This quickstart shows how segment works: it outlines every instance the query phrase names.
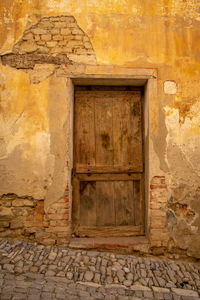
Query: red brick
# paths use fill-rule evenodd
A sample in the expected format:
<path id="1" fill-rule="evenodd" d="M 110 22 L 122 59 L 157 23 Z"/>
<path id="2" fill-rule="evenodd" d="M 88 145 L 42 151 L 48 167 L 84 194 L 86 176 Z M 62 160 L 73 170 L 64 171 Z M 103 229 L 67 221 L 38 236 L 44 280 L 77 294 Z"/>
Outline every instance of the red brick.
<path id="1" fill-rule="evenodd" d="M 60 226 L 64 226 L 69 225 L 69 221 L 65 219 L 61 220 L 57 220 L 56 222 L 56 225 Z"/>
<path id="2" fill-rule="evenodd" d="M 150 185 L 150 188 L 153 189 L 166 189 L 167 187 L 167 185 L 165 184 L 162 184 L 158 185 Z"/>
<path id="3" fill-rule="evenodd" d="M 165 210 L 157 209 L 152 209 L 150 213 L 152 217 L 165 217 L 166 215 L 166 211 Z"/>
<path id="4" fill-rule="evenodd" d="M 48 214 L 52 214 L 56 213 L 56 209 L 51 208 L 48 210 Z"/>
<path id="5" fill-rule="evenodd" d="M 159 216 L 157 217 L 152 217 L 151 219 L 151 223 L 150 227 L 154 229 L 157 228 L 157 229 L 161 228 L 165 228 L 166 226 L 166 217 L 163 217 Z"/>
<path id="6" fill-rule="evenodd" d="M 169 237 L 167 232 L 162 228 L 163 229 L 151 229 L 150 232 L 150 236 L 151 240 L 160 241 L 164 240 L 168 240 Z"/>

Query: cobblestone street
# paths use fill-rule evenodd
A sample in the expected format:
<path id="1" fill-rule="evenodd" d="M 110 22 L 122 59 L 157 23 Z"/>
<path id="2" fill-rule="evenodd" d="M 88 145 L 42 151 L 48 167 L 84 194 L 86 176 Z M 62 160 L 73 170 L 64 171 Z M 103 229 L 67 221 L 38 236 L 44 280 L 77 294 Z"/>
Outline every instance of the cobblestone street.
<path id="1" fill-rule="evenodd" d="M 30 299 L 34 300 L 41 299 L 67 299 L 71 300 L 80 299 L 106 299 L 110 300 L 149 299 L 172 299 L 176 300 L 183 299 L 200 299 L 199 295 L 200 289 L 200 269 L 198 264 L 176 261 L 154 257 L 145 258 L 128 255 L 115 254 L 110 252 L 105 252 L 65 249 L 55 247 L 32 244 L 20 241 L 9 241 L 1 238 L 0 243 L 0 283 L 1 295 L 0 299 Z"/>

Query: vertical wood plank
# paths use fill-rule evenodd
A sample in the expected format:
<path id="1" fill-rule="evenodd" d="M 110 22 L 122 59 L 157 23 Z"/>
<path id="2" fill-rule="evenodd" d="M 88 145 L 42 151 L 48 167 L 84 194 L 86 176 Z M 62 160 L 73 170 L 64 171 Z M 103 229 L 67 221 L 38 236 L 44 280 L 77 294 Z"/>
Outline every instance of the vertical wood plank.
<path id="1" fill-rule="evenodd" d="M 143 153 L 142 132 L 142 111 L 141 96 L 137 95 L 133 95 L 128 98 L 129 104 L 129 113 L 128 120 L 129 132 L 128 136 L 129 140 L 128 151 L 127 150 L 128 156 L 127 155 L 128 164 L 132 166 L 134 165 L 137 170 L 141 172 L 142 170 L 143 172 Z"/>
<path id="2" fill-rule="evenodd" d="M 97 181 L 96 184 L 96 191 L 97 211 L 97 226 L 114 226 L 115 224 L 115 212 L 114 208 L 113 189 L 113 182 L 111 181 Z"/>
<path id="3" fill-rule="evenodd" d="M 113 117 L 114 115 L 113 122 L 113 133 L 114 143 L 113 141 L 114 147 L 114 166 L 127 166 L 127 159 L 128 139 L 128 126 L 127 119 L 129 111 L 128 109 L 127 100 L 121 99 L 121 97 L 116 97 L 113 101 Z"/>
<path id="4" fill-rule="evenodd" d="M 112 101 L 112 97 L 108 97 L 110 96 L 105 92 L 101 92 L 95 99 L 95 125 L 96 147 L 96 166 L 106 166 L 108 167 L 113 165 L 113 127 L 112 129 L 113 123 Z"/>
<path id="5" fill-rule="evenodd" d="M 80 183 L 79 179 L 75 176 L 73 176 L 73 195 L 72 212 L 73 223 L 72 226 L 72 231 L 75 232 L 77 231 L 79 225 L 80 215 Z"/>
<path id="6" fill-rule="evenodd" d="M 96 182 L 93 181 L 89 182 L 83 181 L 85 182 L 81 182 L 80 187 L 80 225 L 83 226 L 96 226 Z"/>
<path id="7" fill-rule="evenodd" d="M 133 183 L 133 190 L 134 206 L 134 221 L 135 219 L 134 225 L 141 225 L 142 223 L 142 214 L 141 199 L 140 192 L 141 194 L 140 187 L 140 181 L 138 180 L 134 180 Z"/>
<path id="8" fill-rule="evenodd" d="M 134 224 L 134 220 L 133 201 L 133 185 L 132 181 L 115 181 L 114 184 L 114 196 L 115 210 L 116 222 L 116 226 L 121 226 L 130 225 Z"/>
<path id="9" fill-rule="evenodd" d="M 133 167 L 139 172 L 143 171 L 142 143 L 142 136 L 141 113 L 141 98 L 139 92 L 135 93 L 130 91 L 131 92 L 125 92 L 116 96 L 115 102 L 113 99 L 113 131 L 114 159 L 114 166 L 123 166 L 127 168 Z"/>
<path id="10" fill-rule="evenodd" d="M 75 160 L 77 165 L 86 166 L 90 167 L 95 165 L 95 140 L 94 119 L 94 100 L 87 96 L 87 94 L 81 91 L 77 91 L 75 94 Z"/>

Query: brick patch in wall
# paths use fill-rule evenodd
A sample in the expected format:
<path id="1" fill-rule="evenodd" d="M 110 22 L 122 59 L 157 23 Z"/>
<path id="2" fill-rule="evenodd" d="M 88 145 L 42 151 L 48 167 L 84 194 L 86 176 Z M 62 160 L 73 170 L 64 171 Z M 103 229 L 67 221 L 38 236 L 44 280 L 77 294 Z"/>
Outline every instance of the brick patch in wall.
<path id="1" fill-rule="evenodd" d="M 169 238 L 169 234 L 167 228 L 167 218 L 166 214 L 167 200 L 167 186 L 165 182 L 165 177 L 163 176 L 155 176 L 152 180 L 150 186 L 150 231 L 151 249 L 154 254 L 161 254 L 167 246 Z"/>
<path id="2" fill-rule="evenodd" d="M 29 239 L 34 239 L 34 233 L 40 228 L 47 226 L 44 222 L 44 200 L 37 200 L 27 196 L 21 197 L 16 196 L 18 195 L 12 194 L 1 195 L 0 204 L 0 237 L 18 237 L 25 236 Z"/>
<path id="3" fill-rule="evenodd" d="M 2 195 L 0 199 L 0 237 L 15 238 L 21 238 L 28 240 L 36 241 L 43 244 L 53 244 L 64 245 L 68 244 L 69 240 L 69 198 L 66 192 L 62 199 L 58 200 L 57 202 L 52 205 L 47 214 L 45 214 L 44 209 L 44 200 L 42 199 L 40 200 L 25 196 L 23 197 L 18 197 L 17 195 L 13 194 Z"/>
<path id="4" fill-rule="evenodd" d="M 78 25 L 74 17 L 72 16 L 59 16 L 53 17 L 44 17 L 39 20 L 38 23 L 33 25 L 24 32 L 22 37 L 13 47 L 12 52 L 1 56 L 2 63 L 18 69 L 33 69 L 36 64 L 52 64 L 56 65 L 77 63 L 80 64 L 96 64 L 96 57 L 90 39 L 82 29 Z"/>

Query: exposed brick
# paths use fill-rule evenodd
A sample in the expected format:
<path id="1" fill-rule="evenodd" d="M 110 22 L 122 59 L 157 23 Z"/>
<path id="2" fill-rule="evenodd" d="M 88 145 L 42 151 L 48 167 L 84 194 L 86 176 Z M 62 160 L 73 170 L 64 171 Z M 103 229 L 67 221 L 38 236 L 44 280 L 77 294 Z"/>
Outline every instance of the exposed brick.
<path id="1" fill-rule="evenodd" d="M 159 184 L 161 185 L 150 185 L 150 188 L 153 189 L 165 189 L 168 187 L 164 184 Z"/>
<path id="2" fill-rule="evenodd" d="M 22 199 L 17 199 L 12 202 L 12 206 L 17 207 L 23 207 L 24 203 L 24 200 Z"/>
<path id="3" fill-rule="evenodd" d="M 68 56 L 70 60 L 71 60 L 77 63 L 88 64 L 94 64 L 96 63 L 96 59 L 95 56 L 91 55 L 81 55 L 69 54 Z"/>
<path id="4" fill-rule="evenodd" d="M 47 33 L 48 31 L 44 29 L 38 28 L 34 28 L 30 30 L 32 31 L 31 32 L 36 35 L 48 34 Z"/>
<path id="5" fill-rule="evenodd" d="M 84 42 L 89 42 L 90 41 L 88 37 L 86 36 L 84 36 L 83 39 Z"/>
<path id="6" fill-rule="evenodd" d="M 153 201 L 155 202 L 151 201 L 150 205 L 150 209 L 155 210 L 161 209 L 159 210 L 165 209 L 166 205 L 167 204 L 159 202 Z"/>
<path id="7" fill-rule="evenodd" d="M 75 35 L 83 35 L 83 31 L 79 29 L 72 29 L 72 34 Z"/>
<path id="8" fill-rule="evenodd" d="M 61 35 L 53 35 L 53 40 L 58 41 L 59 41 L 63 40 L 63 36 Z"/>
<path id="9" fill-rule="evenodd" d="M 25 221 L 24 223 L 25 227 L 29 228 L 30 227 L 39 227 L 41 228 L 46 227 L 50 224 L 48 222 L 44 222 L 43 220 L 39 222 L 40 221 L 34 220 L 30 221 Z"/>
<path id="10" fill-rule="evenodd" d="M 68 47 L 78 47 L 82 45 L 83 45 L 82 41 L 71 40 L 73 41 L 68 41 L 67 46 Z"/>
<path id="11" fill-rule="evenodd" d="M 165 228 L 166 226 L 166 217 L 152 217 L 151 220 L 151 228 L 159 228 L 157 229 L 161 228 Z"/>
<path id="12" fill-rule="evenodd" d="M 69 220 L 68 219 L 65 219 L 61 220 L 57 220 L 56 223 L 57 226 L 64 226 L 69 225 Z"/>
<path id="13" fill-rule="evenodd" d="M 54 22 L 54 26 L 57 28 L 64 28 L 65 26 L 66 25 L 62 22 Z"/>
<path id="14" fill-rule="evenodd" d="M 57 46 L 57 41 L 49 41 L 46 43 L 47 47 L 52 48 Z"/>
<path id="15" fill-rule="evenodd" d="M 151 212 L 151 216 L 154 217 L 165 217 L 166 215 L 166 211 L 164 210 L 158 209 L 160 210 L 156 209 L 152 209 Z"/>
<path id="16" fill-rule="evenodd" d="M 10 223 L 7 221 L 0 221 L 0 228 L 4 228 L 9 227 Z"/>
<path id="17" fill-rule="evenodd" d="M 50 53 L 53 54 L 59 54 L 64 52 L 62 48 L 58 47 L 54 47 L 56 48 L 51 49 Z"/>
<path id="18" fill-rule="evenodd" d="M 58 60 L 54 59 L 56 55 L 64 54 L 71 55 L 71 62 L 83 64 L 96 64 L 96 60 L 93 49 L 88 37 L 84 33 L 78 26 L 73 16 L 58 16 L 56 17 L 44 17 L 36 24 L 26 30 L 21 40 L 14 45 L 13 49 L 13 53 L 3 55 L 2 60 L 3 64 L 7 64 L 14 68 L 23 69 L 33 69 L 35 64 L 47 63 L 60 64 Z M 42 58 L 42 61 L 38 58 L 36 54 L 50 55 L 46 59 Z M 68 60 L 61 62 L 67 64 L 72 63 Z M 85 45 L 82 43 L 84 38 Z M 32 56 L 35 53 L 36 58 Z M 53 42 L 60 42 L 56 44 Z M 52 59 L 52 62 L 48 61 Z"/>
<path id="19" fill-rule="evenodd" d="M 52 226 L 56 226 L 57 222 L 52 220 L 50 220 L 49 225 Z"/>
<path id="20" fill-rule="evenodd" d="M 58 44 L 60 46 L 65 46 L 67 42 L 66 40 L 61 40 L 63 41 L 59 41 Z"/>
<path id="21" fill-rule="evenodd" d="M 64 40 L 68 41 L 73 40 L 72 36 L 70 35 L 63 35 Z"/>
<path id="22" fill-rule="evenodd" d="M 11 229 L 15 229 L 22 228 L 24 227 L 24 223 L 23 223 L 22 219 L 20 219 L 16 220 L 18 219 L 11 221 L 10 226 Z"/>
<path id="23" fill-rule="evenodd" d="M 68 24 L 68 27 L 71 28 L 76 28 L 77 26 L 77 24 L 72 22 Z"/>
<path id="24" fill-rule="evenodd" d="M 52 226 L 54 227 L 50 227 L 46 229 L 46 232 L 68 232 L 69 230 L 70 229 L 66 226 Z"/>
<path id="25" fill-rule="evenodd" d="M 36 43 L 38 44 L 36 45 L 43 46 L 47 43 L 45 41 L 40 40 Z"/>
<path id="26" fill-rule="evenodd" d="M 54 213 L 56 214 L 50 214 L 49 217 L 50 220 L 60 220 L 68 218 L 68 214 L 67 217 L 65 215 L 58 213 Z"/>
<path id="27" fill-rule="evenodd" d="M 39 46 L 38 49 L 38 53 L 45 54 L 46 54 L 50 51 L 49 50 L 48 48 L 43 46 Z"/>
<path id="28" fill-rule="evenodd" d="M 84 45 L 86 48 L 87 49 L 91 49 L 92 47 L 91 43 L 87 42 L 85 42 Z"/>
<path id="29" fill-rule="evenodd" d="M 36 35 L 38 34 L 34 35 L 34 39 L 36 42 L 40 40 L 40 35 Z"/>
<path id="30" fill-rule="evenodd" d="M 43 20 L 39 22 L 39 26 L 42 28 L 48 29 L 52 29 L 53 27 L 53 25 L 50 20 L 47 20 L 43 19 Z"/>
<path id="31" fill-rule="evenodd" d="M 46 35 L 41 35 L 41 40 L 48 41 L 52 40 L 51 39 L 51 34 L 44 34 Z"/>
<path id="32" fill-rule="evenodd" d="M 63 22 L 65 22 L 69 24 L 70 23 L 75 22 L 75 21 L 74 17 L 70 16 L 61 16 L 63 17 L 59 17 L 59 20 Z"/>
<path id="33" fill-rule="evenodd" d="M 61 30 L 61 34 L 64 35 L 70 35 L 71 34 L 71 30 L 68 28 L 62 28 Z"/>
<path id="34" fill-rule="evenodd" d="M 162 246 L 162 242 L 159 240 L 152 240 L 151 242 L 151 246 L 154 247 L 161 247 Z"/>
<path id="35" fill-rule="evenodd" d="M 56 209 L 52 208 L 51 208 L 48 210 L 48 214 L 52 214 L 56 213 Z"/>
<path id="36" fill-rule="evenodd" d="M 58 28 L 54 28 L 51 30 L 51 34 L 54 35 L 60 34 L 60 29 Z"/>
<path id="37" fill-rule="evenodd" d="M 28 33 L 23 36 L 23 40 L 33 40 L 33 34 L 29 32 L 30 33 Z"/>
<path id="38" fill-rule="evenodd" d="M 81 35 L 75 35 L 74 38 L 76 40 L 82 40 L 83 38 L 83 36 Z"/>
<path id="39" fill-rule="evenodd" d="M 152 240 L 157 240 L 159 241 L 164 240 L 168 240 L 169 237 L 167 232 L 163 229 L 151 229 L 150 232 L 150 236 Z"/>

